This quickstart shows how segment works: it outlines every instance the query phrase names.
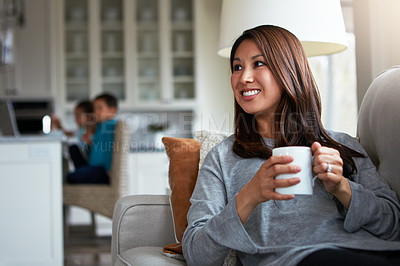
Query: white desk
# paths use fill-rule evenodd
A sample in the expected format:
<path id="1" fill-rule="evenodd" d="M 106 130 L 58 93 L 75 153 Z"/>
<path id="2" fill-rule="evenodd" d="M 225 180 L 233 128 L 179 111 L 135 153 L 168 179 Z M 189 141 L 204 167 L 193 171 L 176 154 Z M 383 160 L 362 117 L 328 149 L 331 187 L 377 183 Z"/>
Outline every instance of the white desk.
<path id="1" fill-rule="evenodd" d="M 63 266 L 62 205 L 62 160 L 61 139 L 48 137 L 33 137 L 25 138 L 0 138 L 0 258 L 0 266 L 7 265 L 20 266 L 24 265 L 37 266 Z"/>

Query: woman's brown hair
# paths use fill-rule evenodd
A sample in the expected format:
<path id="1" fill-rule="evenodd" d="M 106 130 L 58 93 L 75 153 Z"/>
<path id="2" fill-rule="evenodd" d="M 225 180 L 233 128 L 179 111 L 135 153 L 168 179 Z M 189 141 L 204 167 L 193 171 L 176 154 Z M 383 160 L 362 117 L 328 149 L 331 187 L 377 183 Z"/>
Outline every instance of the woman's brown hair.
<path id="1" fill-rule="evenodd" d="M 272 73 L 278 83 L 283 90 L 282 97 L 275 113 L 274 129 L 275 147 L 290 146 L 310 146 L 315 140 L 324 145 L 338 150 L 344 162 L 343 173 L 347 177 L 352 173 L 357 171 L 355 164 L 352 157 L 362 157 L 363 155 L 333 140 L 323 127 L 321 120 L 321 102 L 318 88 L 314 79 L 301 43 L 292 33 L 280 27 L 271 25 L 263 25 L 245 31 L 235 42 L 232 48 L 230 59 L 231 71 L 233 71 L 233 61 L 237 49 L 243 40 L 252 40 L 256 42 L 266 61 L 266 65 Z M 256 157 L 266 159 L 270 157 L 272 153 L 271 149 L 266 146 L 259 132 L 254 115 L 246 113 L 235 100 L 235 142 L 232 148 L 236 154 L 245 158 L 252 158 Z"/>

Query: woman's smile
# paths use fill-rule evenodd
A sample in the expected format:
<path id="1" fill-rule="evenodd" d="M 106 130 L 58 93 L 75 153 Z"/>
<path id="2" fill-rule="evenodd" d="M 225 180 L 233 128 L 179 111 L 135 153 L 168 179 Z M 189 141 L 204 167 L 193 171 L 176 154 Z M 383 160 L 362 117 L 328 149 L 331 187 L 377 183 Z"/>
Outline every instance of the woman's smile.
<path id="1" fill-rule="evenodd" d="M 246 90 L 242 91 L 242 94 L 245 98 L 245 100 L 249 100 L 252 99 L 261 92 L 261 90 L 257 89 L 249 89 L 251 90 Z M 254 97 L 252 97 L 253 95 Z"/>

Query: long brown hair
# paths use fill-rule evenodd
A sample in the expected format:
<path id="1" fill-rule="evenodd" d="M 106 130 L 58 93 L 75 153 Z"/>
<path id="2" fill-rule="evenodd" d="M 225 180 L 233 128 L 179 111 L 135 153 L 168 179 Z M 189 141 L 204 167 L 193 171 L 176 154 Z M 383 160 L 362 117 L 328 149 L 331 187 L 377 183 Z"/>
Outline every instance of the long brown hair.
<path id="1" fill-rule="evenodd" d="M 310 146 L 315 140 L 324 145 L 338 150 L 344 162 L 343 175 L 348 176 L 357 170 L 352 157 L 362 157 L 363 155 L 335 141 L 328 135 L 321 122 L 321 102 L 318 88 L 310 69 L 306 55 L 300 42 L 294 34 L 280 27 L 271 25 L 263 25 L 245 31 L 235 42 L 232 48 L 230 59 L 231 71 L 233 71 L 233 61 L 237 49 L 243 40 L 251 40 L 255 41 L 266 61 L 266 65 L 270 70 L 283 91 L 281 100 L 275 112 L 274 127 L 275 147 L 290 146 Z M 235 100 L 235 142 L 232 148 L 236 154 L 245 158 L 252 158 L 256 157 L 266 159 L 270 157 L 272 153 L 271 149 L 266 146 L 259 132 L 254 115 L 246 113 Z"/>

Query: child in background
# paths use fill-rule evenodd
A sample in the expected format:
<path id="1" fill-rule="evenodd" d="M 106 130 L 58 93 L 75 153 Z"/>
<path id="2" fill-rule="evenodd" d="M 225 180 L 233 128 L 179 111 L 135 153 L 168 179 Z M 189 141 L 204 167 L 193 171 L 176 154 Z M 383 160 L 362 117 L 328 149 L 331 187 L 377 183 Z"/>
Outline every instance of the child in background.
<path id="1" fill-rule="evenodd" d="M 96 97 L 93 103 L 94 111 L 96 122 L 96 130 L 95 130 L 89 148 L 90 146 L 89 161 L 76 166 L 76 170 L 74 172 L 67 174 L 67 182 L 74 184 L 109 184 L 109 177 L 108 173 L 111 167 L 113 149 L 114 139 L 114 133 L 116 121 L 115 118 L 117 111 L 117 100 L 114 96 L 105 93 Z"/>
<path id="2" fill-rule="evenodd" d="M 78 131 L 71 130 L 65 129 L 60 120 L 57 116 L 53 115 L 51 118 L 51 126 L 52 130 L 61 130 L 66 136 L 70 137 L 77 136 L 80 144 L 89 144 L 90 138 L 94 131 L 94 126 L 95 124 L 93 120 L 93 106 L 91 101 L 87 100 L 82 101 L 78 102 L 74 109 L 74 113 L 75 121 L 79 128 Z"/>
<path id="3" fill-rule="evenodd" d="M 75 168 L 77 168 L 85 164 L 89 155 L 89 147 L 91 143 L 91 139 L 95 129 L 95 123 L 94 119 L 93 106 L 91 101 L 87 100 L 82 101 L 78 102 L 74 109 L 74 113 L 75 121 L 78 126 L 78 130 L 71 130 L 65 129 L 60 120 L 57 116 L 53 115 L 51 124 L 52 130 L 61 130 L 66 136 L 71 137 L 77 137 L 79 143 L 70 145 L 68 149 L 70 158 L 74 164 Z"/>

